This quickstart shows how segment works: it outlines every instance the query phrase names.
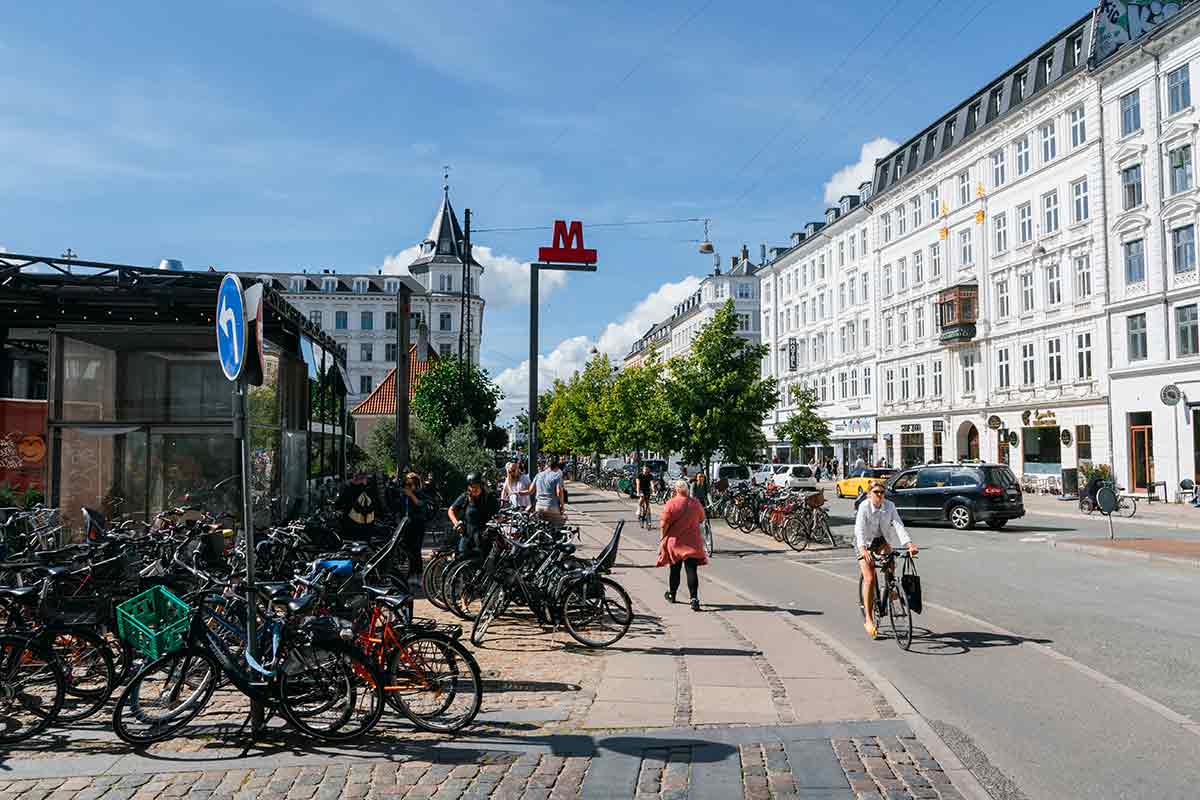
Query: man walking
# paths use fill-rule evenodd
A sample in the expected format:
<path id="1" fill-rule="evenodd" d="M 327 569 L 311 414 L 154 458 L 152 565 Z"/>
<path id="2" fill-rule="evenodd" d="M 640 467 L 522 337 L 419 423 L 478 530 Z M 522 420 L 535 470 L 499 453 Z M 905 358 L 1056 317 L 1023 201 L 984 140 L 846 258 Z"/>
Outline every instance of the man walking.
<path id="1" fill-rule="evenodd" d="M 535 513 L 552 524 L 556 529 L 561 527 L 564 521 L 566 499 L 560 460 L 554 458 L 549 461 L 548 467 L 537 474 L 525 494 L 535 495 Z"/>

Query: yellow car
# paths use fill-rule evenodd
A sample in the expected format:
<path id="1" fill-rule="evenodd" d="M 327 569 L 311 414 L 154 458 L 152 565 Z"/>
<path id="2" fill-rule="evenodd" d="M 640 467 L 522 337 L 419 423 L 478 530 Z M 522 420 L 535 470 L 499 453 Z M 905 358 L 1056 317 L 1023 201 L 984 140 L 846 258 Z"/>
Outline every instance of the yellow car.
<path id="1" fill-rule="evenodd" d="M 855 498 L 861 494 L 865 493 L 873 482 L 879 480 L 885 480 L 895 473 L 896 470 L 880 468 L 866 468 L 860 476 L 842 479 L 835 484 L 835 492 L 838 498 Z"/>

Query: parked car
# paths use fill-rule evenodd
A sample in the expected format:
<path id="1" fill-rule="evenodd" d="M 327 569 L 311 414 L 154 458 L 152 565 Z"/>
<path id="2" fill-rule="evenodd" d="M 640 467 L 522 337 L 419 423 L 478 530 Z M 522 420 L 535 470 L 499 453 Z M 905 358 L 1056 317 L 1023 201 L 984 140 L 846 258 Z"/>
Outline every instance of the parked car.
<path id="1" fill-rule="evenodd" d="M 767 484 L 772 475 L 785 468 L 788 465 L 776 464 L 764 464 L 754 470 L 752 477 L 753 481 L 758 485 L 762 486 Z"/>
<path id="2" fill-rule="evenodd" d="M 750 484 L 751 470 L 747 465 L 718 463 L 712 465 L 710 478 L 710 482 L 726 481 L 729 488 L 735 488 Z"/>
<path id="3" fill-rule="evenodd" d="M 1000 464 L 931 464 L 899 471 L 886 484 L 886 498 L 894 502 L 901 517 L 906 522 L 926 521 L 931 522 L 948 521 L 956 530 L 970 530 L 980 521 L 993 530 L 1002 528 L 1010 520 L 1025 516 L 1023 498 L 1017 478 L 1008 466 Z M 855 500 L 855 508 L 866 499 L 865 493 Z"/>
<path id="4" fill-rule="evenodd" d="M 808 465 L 796 464 L 788 464 L 784 465 L 776 465 L 777 469 L 768 480 L 768 484 L 782 488 L 811 490 L 816 492 L 817 484 L 813 471 Z"/>
<path id="5" fill-rule="evenodd" d="M 867 491 L 871 484 L 877 480 L 886 480 L 894 474 L 896 470 L 884 468 L 867 468 L 860 471 L 860 475 L 842 479 L 835 484 L 835 493 L 837 497 L 856 497 Z"/>

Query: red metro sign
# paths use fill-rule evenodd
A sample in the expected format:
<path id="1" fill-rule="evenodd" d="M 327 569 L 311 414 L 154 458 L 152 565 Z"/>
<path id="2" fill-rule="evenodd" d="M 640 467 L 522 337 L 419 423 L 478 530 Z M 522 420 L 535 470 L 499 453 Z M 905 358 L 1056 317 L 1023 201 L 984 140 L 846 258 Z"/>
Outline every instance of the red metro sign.
<path id="1" fill-rule="evenodd" d="M 539 247 L 539 261 L 551 263 L 584 264 L 595 264 L 597 260 L 597 250 L 584 248 L 583 227 L 582 221 L 572 220 L 568 226 L 565 220 L 555 220 L 553 227 L 552 247 Z"/>

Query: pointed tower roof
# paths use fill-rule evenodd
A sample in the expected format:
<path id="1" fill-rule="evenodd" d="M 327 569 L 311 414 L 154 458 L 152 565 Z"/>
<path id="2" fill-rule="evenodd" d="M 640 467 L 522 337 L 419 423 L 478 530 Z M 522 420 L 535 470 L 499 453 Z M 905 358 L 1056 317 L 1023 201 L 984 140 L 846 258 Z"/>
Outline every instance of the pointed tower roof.
<path id="1" fill-rule="evenodd" d="M 422 244 L 421 254 L 409 265 L 409 273 L 415 275 L 426 273 L 431 264 L 461 265 L 461 245 L 463 238 L 462 228 L 449 200 L 448 187 L 444 187 L 443 200 L 434 218 L 427 238 Z M 483 267 L 472 257 L 472 266 Z"/>

